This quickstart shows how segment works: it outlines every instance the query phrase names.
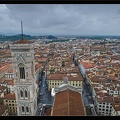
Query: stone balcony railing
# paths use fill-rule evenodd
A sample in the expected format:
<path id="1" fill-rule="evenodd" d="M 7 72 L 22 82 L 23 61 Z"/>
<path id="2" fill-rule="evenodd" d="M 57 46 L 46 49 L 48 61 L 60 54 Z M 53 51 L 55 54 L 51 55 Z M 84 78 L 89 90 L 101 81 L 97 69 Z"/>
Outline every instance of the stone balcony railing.
<path id="1" fill-rule="evenodd" d="M 13 49 L 33 49 L 34 48 L 34 44 L 10 44 L 10 48 Z"/>
<path id="2" fill-rule="evenodd" d="M 74 86 L 72 86 L 68 84 L 64 84 L 58 87 L 55 87 L 55 92 L 63 91 L 68 89 L 81 93 L 81 88 L 78 88 Z"/>

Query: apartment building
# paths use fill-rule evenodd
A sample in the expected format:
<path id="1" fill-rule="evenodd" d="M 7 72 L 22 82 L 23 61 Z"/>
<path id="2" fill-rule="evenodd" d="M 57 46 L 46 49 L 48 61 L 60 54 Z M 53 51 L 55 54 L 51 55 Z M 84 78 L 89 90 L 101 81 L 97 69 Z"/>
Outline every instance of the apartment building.
<path id="1" fill-rule="evenodd" d="M 13 69 L 12 68 L 10 69 L 6 72 L 4 77 L 7 78 L 14 78 L 13 73 Z"/>
<path id="2" fill-rule="evenodd" d="M 82 88 L 82 83 L 83 79 L 81 75 L 76 73 L 63 74 L 59 74 L 55 73 L 57 74 L 53 73 L 55 74 L 51 74 L 47 76 L 48 88 L 50 91 L 53 87 L 54 89 L 57 85 L 58 86 L 62 84 L 64 79 L 68 80 L 68 84 L 74 86 L 81 88 Z"/>
<path id="3" fill-rule="evenodd" d="M 101 97 L 97 95 L 97 102 L 96 100 L 97 107 L 97 111 L 98 115 L 107 116 L 111 116 L 112 112 L 112 108 L 113 98 L 112 96 L 105 96 L 103 93 L 102 97 Z"/>
<path id="4" fill-rule="evenodd" d="M 15 91 L 14 82 L 13 77 L 11 80 L 10 77 L 8 81 L 6 78 L 5 82 L 7 83 L 7 91 L 8 93 L 12 93 L 12 95 Z"/>
<path id="5" fill-rule="evenodd" d="M 3 98 L 3 103 L 4 105 L 8 105 L 8 109 L 9 115 L 17 115 L 17 110 L 16 101 L 15 92 L 14 94 L 8 93 L 10 94 L 6 94 Z"/>

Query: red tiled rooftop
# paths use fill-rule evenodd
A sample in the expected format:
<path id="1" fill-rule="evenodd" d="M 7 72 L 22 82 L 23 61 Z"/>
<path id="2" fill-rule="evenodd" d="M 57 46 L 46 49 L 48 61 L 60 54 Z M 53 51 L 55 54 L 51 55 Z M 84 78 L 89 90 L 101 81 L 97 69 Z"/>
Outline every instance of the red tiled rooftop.
<path id="1" fill-rule="evenodd" d="M 99 69 L 105 68 L 107 67 L 103 65 L 95 67 Z"/>
<path id="2" fill-rule="evenodd" d="M 98 102 L 104 102 L 109 103 L 113 103 L 113 97 L 111 96 L 104 96 L 106 97 L 102 96 L 104 97 L 97 98 Z"/>
<path id="3" fill-rule="evenodd" d="M 116 103 L 120 103 L 120 96 L 116 96 L 115 98 L 114 96 L 114 102 Z"/>
<path id="4" fill-rule="evenodd" d="M 9 93 L 5 95 L 3 99 L 11 99 L 16 100 L 15 93 L 13 94 Z"/>
<path id="5" fill-rule="evenodd" d="M 12 80 L 8 80 L 7 84 L 10 85 L 14 85 L 14 81 Z"/>
<path id="6" fill-rule="evenodd" d="M 117 111 L 120 111 L 120 103 L 116 103 L 118 104 L 114 103 L 112 104 L 113 108 Z"/>
<path id="7" fill-rule="evenodd" d="M 6 105 L 0 105 L 0 117 L 8 108 L 8 106 Z"/>
<path id="8" fill-rule="evenodd" d="M 32 41 L 21 39 L 21 40 L 13 42 L 13 44 L 27 44 L 34 43 Z"/>
<path id="9" fill-rule="evenodd" d="M 81 62 L 82 66 L 86 69 L 92 68 L 95 67 L 95 64 L 94 64 L 90 62 Z"/>
<path id="10" fill-rule="evenodd" d="M 39 58 L 38 61 L 46 61 L 48 59 L 46 58 Z"/>
<path id="11" fill-rule="evenodd" d="M 1 73 L 8 69 L 11 65 L 12 64 L 7 64 L 3 66 L 0 68 L 0 73 Z"/>
<path id="12" fill-rule="evenodd" d="M 82 101 L 81 94 L 77 92 L 69 90 L 64 90 L 66 91 L 63 91 L 56 93 L 55 97 L 54 100 L 55 98 L 53 109 L 53 111 L 51 115 L 54 116 L 83 116 L 85 115 L 84 108 Z"/>
<path id="13" fill-rule="evenodd" d="M 42 64 L 38 63 L 36 63 L 35 67 L 35 71 L 36 71 L 40 68 L 42 68 Z"/>
<path id="14" fill-rule="evenodd" d="M 37 67 L 42 67 L 42 64 L 40 63 L 38 63 L 34 66 Z"/>
<path id="15" fill-rule="evenodd" d="M 57 73 L 59 74 L 55 73 L 53 74 L 51 74 L 47 76 L 47 80 L 63 80 L 63 77 L 68 77 L 68 80 L 71 81 L 79 81 L 83 80 L 82 76 L 78 73 L 79 74 L 76 73 L 75 75 L 71 75 L 71 72 L 70 74 L 66 74 L 62 73 L 64 74 L 61 74 Z"/>
<path id="16" fill-rule="evenodd" d="M 45 108 L 45 112 L 44 115 L 46 116 L 50 116 L 51 114 L 51 107 L 49 108 Z"/>
<path id="17" fill-rule="evenodd" d="M 12 69 L 8 70 L 8 73 L 13 73 L 13 69 L 11 68 Z"/>

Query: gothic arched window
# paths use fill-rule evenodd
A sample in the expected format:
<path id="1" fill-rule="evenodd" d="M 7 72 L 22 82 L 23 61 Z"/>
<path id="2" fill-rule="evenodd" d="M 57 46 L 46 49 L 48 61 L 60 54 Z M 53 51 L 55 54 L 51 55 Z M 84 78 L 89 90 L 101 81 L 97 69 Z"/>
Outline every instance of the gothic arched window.
<path id="1" fill-rule="evenodd" d="M 20 96 L 23 97 L 23 92 L 24 91 L 20 90 Z"/>
<path id="2" fill-rule="evenodd" d="M 24 64 L 20 63 L 19 66 L 20 75 L 20 79 L 25 79 L 25 71 Z"/>
<path id="3" fill-rule="evenodd" d="M 31 67 L 31 73 L 33 77 L 34 75 L 34 68 L 33 61 Z"/>
<path id="4" fill-rule="evenodd" d="M 25 112 L 24 106 L 22 106 L 22 112 Z"/>
<path id="5" fill-rule="evenodd" d="M 29 109 L 27 105 L 26 108 L 26 112 L 29 112 Z"/>
<path id="6" fill-rule="evenodd" d="M 28 97 L 28 94 L 26 89 L 25 92 L 25 97 Z"/>

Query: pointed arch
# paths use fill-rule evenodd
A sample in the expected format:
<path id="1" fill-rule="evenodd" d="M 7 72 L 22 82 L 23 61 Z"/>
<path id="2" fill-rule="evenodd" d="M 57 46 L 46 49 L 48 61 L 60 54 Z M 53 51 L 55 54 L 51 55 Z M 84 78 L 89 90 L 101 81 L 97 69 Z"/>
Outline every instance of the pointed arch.
<path id="1" fill-rule="evenodd" d="M 25 98 L 28 97 L 28 93 L 26 89 L 25 92 Z"/>
<path id="2" fill-rule="evenodd" d="M 27 105 L 26 107 L 26 111 L 28 114 L 29 110 L 29 107 Z"/>
<path id="3" fill-rule="evenodd" d="M 20 90 L 20 97 L 23 97 L 23 90 Z"/>
<path id="4" fill-rule="evenodd" d="M 22 106 L 22 111 L 24 114 L 25 111 L 24 106 Z"/>
<path id="5" fill-rule="evenodd" d="M 18 65 L 19 69 L 20 79 L 25 79 L 25 68 L 23 63 L 21 63 Z"/>
<path id="6" fill-rule="evenodd" d="M 34 75 L 34 65 L 32 60 L 31 69 L 31 73 L 33 77 Z"/>

